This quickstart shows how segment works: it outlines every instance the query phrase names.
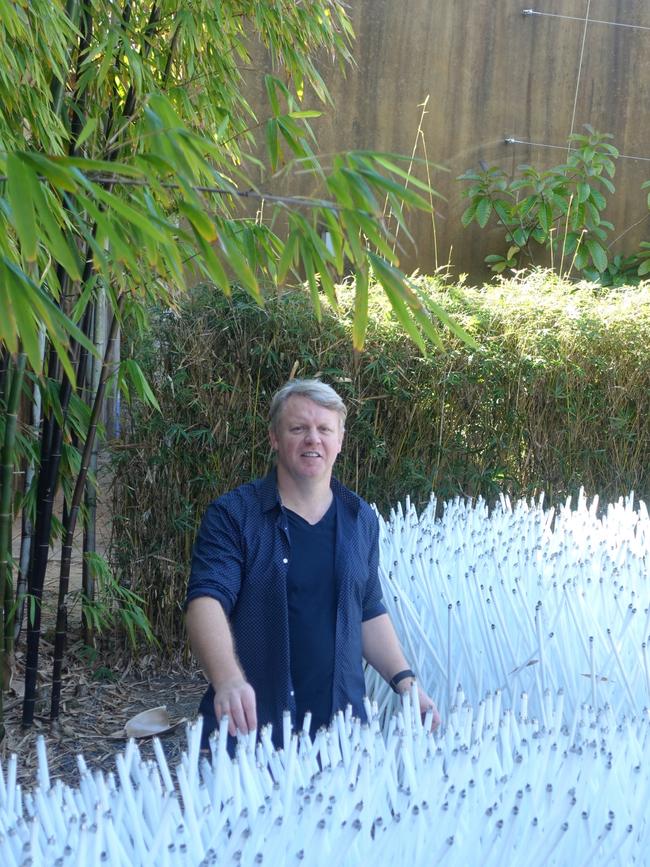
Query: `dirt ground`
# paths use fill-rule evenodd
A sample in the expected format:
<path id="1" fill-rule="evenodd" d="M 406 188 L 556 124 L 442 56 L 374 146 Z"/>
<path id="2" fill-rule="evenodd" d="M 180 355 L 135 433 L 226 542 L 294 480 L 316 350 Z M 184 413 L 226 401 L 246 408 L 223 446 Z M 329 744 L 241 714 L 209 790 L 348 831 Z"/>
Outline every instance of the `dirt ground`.
<path id="1" fill-rule="evenodd" d="M 185 720 L 193 720 L 206 683 L 201 672 L 176 666 L 161 670 L 154 659 L 145 660 L 147 668 L 138 670 L 128 664 L 96 668 L 93 673 L 86 663 L 73 657 L 69 661 L 64 677 L 61 718 L 54 728 L 49 721 L 49 685 L 41 687 L 34 726 L 26 731 L 21 726 L 22 698 L 17 694 L 5 696 L 5 719 L 7 735 L 0 751 L 4 767 L 10 754 L 15 753 L 18 758 L 18 779 L 26 790 L 36 785 L 36 741 L 39 734 L 45 737 L 51 779 L 60 779 L 73 786 L 78 783 L 77 754 L 83 754 L 89 769 L 115 770 L 115 754 L 123 750 L 127 742 L 125 736 L 119 734 L 128 720 L 142 711 L 166 705 L 172 730 L 158 736 L 171 769 L 175 768 L 186 745 Z M 143 758 L 154 758 L 152 738 L 141 738 L 137 741 Z M 41 669 L 47 682 L 51 669 L 51 661 L 46 651 Z M 105 680 L 97 680 L 98 671 Z"/>
<path id="2" fill-rule="evenodd" d="M 60 720 L 54 728 L 49 721 L 50 686 L 52 667 L 52 646 L 47 639 L 52 636 L 55 617 L 60 545 L 55 545 L 51 551 L 43 597 L 42 620 L 42 636 L 39 665 L 38 696 L 34 726 L 27 731 L 21 727 L 25 629 L 16 648 L 16 670 L 11 689 L 4 697 L 6 736 L 0 747 L 0 760 L 6 769 L 6 759 L 13 753 L 17 754 L 19 780 L 27 790 L 36 785 L 36 740 L 39 735 L 45 736 L 51 777 L 73 785 L 78 781 L 77 754 L 82 753 L 90 769 L 114 770 L 115 754 L 125 748 L 126 739 L 116 735 L 130 718 L 142 711 L 165 705 L 174 729 L 159 736 L 171 768 L 175 767 L 186 744 L 184 719 L 193 720 L 205 685 L 204 677 L 198 669 L 188 669 L 180 664 L 165 664 L 152 652 L 135 660 L 118 651 L 105 650 L 95 659 L 89 660 L 81 643 L 72 634 L 65 659 Z M 107 492 L 105 501 L 99 503 L 97 526 L 97 551 L 106 551 L 110 540 L 110 485 L 104 480 L 99 489 Z M 76 533 L 72 562 L 70 589 L 75 590 L 81 586 L 82 538 L 81 531 Z M 138 743 L 144 757 L 153 757 L 152 739 L 140 739 Z M 13 527 L 14 557 L 18 556 L 20 541 L 20 522 Z M 70 624 L 79 623 L 80 617 L 78 609 L 70 611 Z M 60 514 L 60 503 L 55 511 Z"/>

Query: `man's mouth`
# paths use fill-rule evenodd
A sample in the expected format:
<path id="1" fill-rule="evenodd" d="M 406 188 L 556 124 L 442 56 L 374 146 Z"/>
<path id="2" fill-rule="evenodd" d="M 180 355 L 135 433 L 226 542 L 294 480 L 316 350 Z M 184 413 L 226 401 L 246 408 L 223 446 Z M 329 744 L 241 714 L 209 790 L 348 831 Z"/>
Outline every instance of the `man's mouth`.
<path id="1" fill-rule="evenodd" d="M 313 457 L 317 458 L 321 457 L 320 453 L 313 451 L 303 452 L 302 455 L 304 457 Z"/>

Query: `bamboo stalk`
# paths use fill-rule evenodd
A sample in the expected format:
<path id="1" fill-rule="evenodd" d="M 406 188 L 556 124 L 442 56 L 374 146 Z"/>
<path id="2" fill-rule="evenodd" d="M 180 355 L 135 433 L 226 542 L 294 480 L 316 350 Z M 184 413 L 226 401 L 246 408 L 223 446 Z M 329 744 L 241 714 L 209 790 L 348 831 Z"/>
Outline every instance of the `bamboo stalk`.
<path id="1" fill-rule="evenodd" d="M 114 347 L 119 331 L 119 321 L 125 298 L 123 293 L 118 300 L 118 307 L 113 317 L 108 337 L 97 391 L 94 401 L 82 456 L 81 464 L 68 512 L 62 549 L 55 637 L 52 688 L 51 717 L 54 721 L 59 716 L 63 658 L 67 633 L 67 604 L 73 540 L 80 504 L 85 488 L 95 436 L 102 411 L 107 382 L 112 371 L 111 359 L 114 353 Z"/>
<path id="2" fill-rule="evenodd" d="M 2 639 L 0 646 L 0 742 L 4 737 L 4 723 L 2 694 L 9 681 L 13 662 L 13 630 L 12 626 L 13 606 L 11 531 L 13 510 L 15 443 L 19 406 L 26 361 L 25 353 L 20 352 L 13 366 L 5 414 L 4 440 L 0 465 L 0 598 L 3 604 Z"/>
<path id="3" fill-rule="evenodd" d="M 37 492 L 37 511 L 27 585 L 34 607 L 34 617 L 28 621 L 25 674 L 25 693 L 23 703 L 22 725 L 28 726 L 32 724 L 35 710 L 41 618 L 41 603 L 49 553 L 54 499 L 62 451 L 63 431 L 65 427 L 72 390 L 72 383 L 62 371 L 54 349 L 50 347 L 48 370 L 55 377 L 62 376 L 59 392 L 59 405 L 63 421 L 61 426 L 53 412 L 45 414 L 41 437 L 41 454 L 39 468 Z M 79 365 L 79 345 L 75 343 L 71 350 L 73 369 Z M 93 262 L 87 257 L 82 282 L 89 280 Z M 89 312 L 87 308 L 81 329 L 87 334 Z M 63 285 L 67 286 L 67 278 L 62 274 Z"/>
<path id="4" fill-rule="evenodd" d="M 95 597 L 95 586 L 94 575 L 88 564 L 87 554 L 96 552 L 96 530 L 97 484 L 96 478 L 98 459 L 98 447 L 96 438 L 91 451 L 89 473 L 95 476 L 95 480 L 87 479 L 85 489 L 86 520 L 84 527 L 82 573 L 82 588 L 85 599 L 92 601 Z M 104 356 L 106 345 L 106 301 L 104 289 L 100 288 L 95 306 L 94 317 L 94 343 L 99 353 Z M 90 379 L 89 402 L 93 401 L 98 389 L 101 375 L 101 365 L 96 358 L 92 358 Z M 93 645 L 93 629 L 92 624 L 82 613 L 82 623 L 83 639 L 86 645 Z"/>
<path id="5" fill-rule="evenodd" d="M 14 623 L 14 642 L 18 641 L 23 623 L 27 585 L 27 578 L 34 532 L 34 523 L 31 516 L 23 504 L 21 520 L 21 541 L 16 592 L 17 613 Z M 38 438 L 41 427 L 42 403 L 41 389 L 39 383 L 35 382 L 33 387 L 31 413 L 31 426 L 34 437 Z M 24 481 L 24 496 L 26 497 L 33 483 L 36 471 L 34 460 L 30 458 L 26 467 Z M 45 348 L 45 330 L 42 326 L 39 332 L 40 357 L 43 359 Z"/>

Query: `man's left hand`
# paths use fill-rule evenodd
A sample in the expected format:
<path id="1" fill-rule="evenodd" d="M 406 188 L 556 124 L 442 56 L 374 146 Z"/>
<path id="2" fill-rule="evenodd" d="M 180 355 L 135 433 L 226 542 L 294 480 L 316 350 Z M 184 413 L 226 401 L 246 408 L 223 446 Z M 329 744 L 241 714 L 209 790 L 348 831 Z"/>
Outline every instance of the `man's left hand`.
<path id="1" fill-rule="evenodd" d="M 439 712 L 435 703 L 422 688 L 418 682 L 417 687 L 421 717 L 423 721 L 429 711 L 432 711 L 431 731 L 434 732 L 440 727 L 441 719 Z M 413 680 L 407 680 L 403 686 L 400 682 L 398 689 L 400 696 L 410 691 Z"/>

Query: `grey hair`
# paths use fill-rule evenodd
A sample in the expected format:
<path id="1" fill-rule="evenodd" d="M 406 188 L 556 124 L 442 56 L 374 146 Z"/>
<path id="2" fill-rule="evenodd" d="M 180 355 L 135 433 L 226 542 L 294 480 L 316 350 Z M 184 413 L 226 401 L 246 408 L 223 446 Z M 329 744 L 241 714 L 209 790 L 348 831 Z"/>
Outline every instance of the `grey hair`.
<path id="1" fill-rule="evenodd" d="M 317 379 L 292 379 L 275 392 L 271 401 L 269 415 L 269 425 L 272 430 L 276 430 L 278 421 L 283 408 L 288 398 L 294 395 L 305 397 L 326 408 L 337 412 L 341 419 L 341 425 L 344 429 L 347 413 L 347 408 L 338 393 L 329 385 Z"/>

